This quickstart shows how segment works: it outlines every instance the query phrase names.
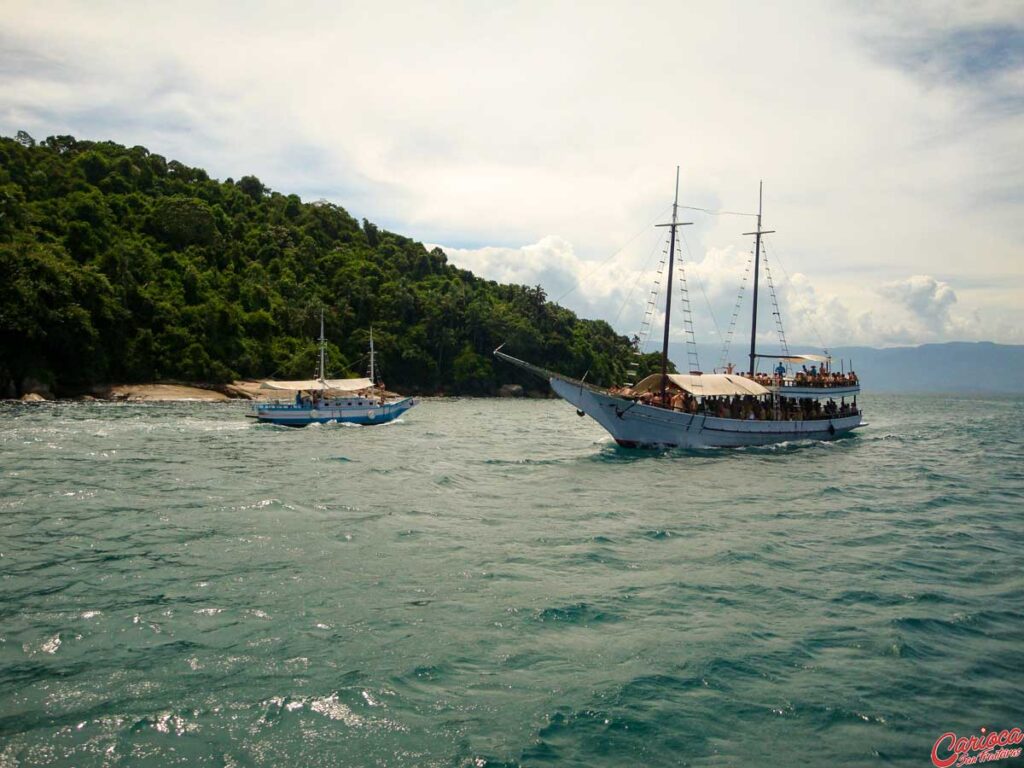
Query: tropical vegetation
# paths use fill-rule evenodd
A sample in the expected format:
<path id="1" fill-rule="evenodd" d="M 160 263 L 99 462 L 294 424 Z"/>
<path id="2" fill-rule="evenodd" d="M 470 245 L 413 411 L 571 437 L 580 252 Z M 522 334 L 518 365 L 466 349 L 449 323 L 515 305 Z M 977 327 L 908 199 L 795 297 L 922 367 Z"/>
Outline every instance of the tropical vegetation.
<path id="1" fill-rule="evenodd" d="M 500 343 L 517 356 L 603 385 L 622 382 L 631 352 L 629 341 L 602 321 L 585 320 L 548 299 L 540 286 L 506 285 L 482 279 L 449 263 L 444 252 L 353 217 L 338 205 L 269 190 L 255 175 L 217 181 L 201 170 L 138 147 L 53 136 L 39 142 L 22 131 L 14 138 L 0 138 L 0 393 L 19 394 L 27 381 L 36 380 L 59 392 L 72 393 L 100 383 L 175 380 L 216 383 L 242 378 L 309 377 L 314 371 L 320 310 L 325 308 L 330 376 L 361 375 L 365 370 L 368 332 L 372 328 L 387 386 L 407 392 L 491 394 L 504 382 L 544 387 L 491 356 Z"/>

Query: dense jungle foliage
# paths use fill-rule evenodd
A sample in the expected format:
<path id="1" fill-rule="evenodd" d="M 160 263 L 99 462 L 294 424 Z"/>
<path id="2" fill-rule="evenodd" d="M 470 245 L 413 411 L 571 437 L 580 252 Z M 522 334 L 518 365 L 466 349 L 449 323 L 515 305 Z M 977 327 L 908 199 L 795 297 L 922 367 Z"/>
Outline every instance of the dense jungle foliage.
<path id="1" fill-rule="evenodd" d="M 581 320 L 568 310 L 548 301 L 541 286 L 499 285 L 452 266 L 443 252 L 353 218 L 339 206 L 270 191 L 254 176 L 216 181 L 200 170 L 136 147 L 57 136 L 38 142 L 23 132 L 0 140 L 0 393 L 19 394 L 26 380 L 34 379 L 68 394 L 102 382 L 176 380 L 216 383 L 239 378 L 308 378 L 314 373 L 320 308 L 325 308 L 329 376 L 364 375 L 369 327 L 373 327 L 380 367 L 388 387 L 402 391 L 488 394 L 507 381 L 543 389 L 544 384 L 492 358 L 491 351 L 501 343 L 514 355 L 601 384 L 621 383 L 630 353 L 629 341 L 602 321 Z"/>

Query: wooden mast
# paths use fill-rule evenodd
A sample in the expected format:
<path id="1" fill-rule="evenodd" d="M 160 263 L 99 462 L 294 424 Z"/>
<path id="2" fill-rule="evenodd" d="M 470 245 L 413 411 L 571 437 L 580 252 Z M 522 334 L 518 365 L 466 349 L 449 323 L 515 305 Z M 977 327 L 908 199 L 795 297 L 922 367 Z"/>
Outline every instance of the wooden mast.
<path id="1" fill-rule="evenodd" d="M 370 348 L 369 373 L 369 377 L 371 381 L 371 384 L 375 385 L 376 381 L 375 370 L 375 354 L 372 325 L 371 327 L 369 336 Z"/>
<path id="2" fill-rule="evenodd" d="M 324 331 L 324 311 L 321 307 L 320 320 L 320 354 L 319 377 L 321 382 L 326 381 L 325 360 L 325 343 L 326 343 Z"/>
<path id="3" fill-rule="evenodd" d="M 753 377 L 755 372 L 756 352 L 756 341 L 759 271 L 759 260 L 761 239 L 761 235 L 775 232 L 761 230 L 763 191 L 763 180 L 759 184 L 759 205 L 757 217 L 757 228 L 755 232 L 744 233 L 744 235 L 755 235 L 755 251 L 752 316 L 752 322 L 749 370 L 750 376 Z"/>
<path id="4" fill-rule="evenodd" d="M 655 226 L 666 226 L 670 228 L 670 243 L 666 290 L 666 300 L 661 372 L 661 403 L 664 407 L 666 399 L 667 383 L 668 352 L 673 285 L 674 263 L 674 247 L 677 227 L 693 224 L 690 222 L 677 222 L 679 177 L 679 166 L 677 166 L 676 173 L 675 195 L 672 210 L 672 220 L 670 224 L 661 224 Z"/>

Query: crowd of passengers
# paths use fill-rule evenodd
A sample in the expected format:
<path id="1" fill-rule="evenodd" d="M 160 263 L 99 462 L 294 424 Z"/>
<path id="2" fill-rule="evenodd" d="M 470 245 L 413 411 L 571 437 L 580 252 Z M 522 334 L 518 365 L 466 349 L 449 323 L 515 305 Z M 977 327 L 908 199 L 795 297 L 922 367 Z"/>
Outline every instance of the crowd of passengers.
<path id="1" fill-rule="evenodd" d="M 858 384 L 858 379 L 855 372 L 843 373 L 824 371 L 815 371 L 813 365 L 809 372 L 806 368 L 795 373 L 795 386 L 824 387 L 836 387 L 853 386 Z"/>
<path id="2" fill-rule="evenodd" d="M 374 396 L 371 390 L 362 390 L 361 392 L 349 393 L 343 396 L 330 395 L 317 391 L 313 391 L 308 394 L 301 392 L 296 392 L 294 405 L 298 407 L 324 408 L 329 407 L 338 407 L 342 405 L 341 401 L 345 400 L 348 406 L 352 406 L 355 399 L 357 405 L 377 405 L 382 406 L 386 403 L 383 394 L 374 403 Z"/>
<path id="3" fill-rule="evenodd" d="M 830 372 L 823 367 L 820 371 L 816 366 L 807 367 L 803 365 L 801 370 L 796 372 L 792 380 L 786 378 L 786 368 L 781 364 L 775 370 L 774 375 L 759 373 L 747 377 L 766 387 L 783 385 L 790 386 L 813 387 L 842 387 L 858 385 L 858 376 L 852 371 L 845 373 Z"/>
<path id="4" fill-rule="evenodd" d="M 644 392 L 637 399 L 641 404 L 667 408 L 693 414 L 699 413 L 724 418 L 747 420 L 807 420 L 840 418 L 857 414 L 856 402 L 838 404 L 830 398 L 824 405 L 819 399 L 779 397 L 777 406 L 752 396 L 723 396 L 696 398 L 685 392 L 666 393 L 666 403 L 662 401 L 660 392 Z"/>

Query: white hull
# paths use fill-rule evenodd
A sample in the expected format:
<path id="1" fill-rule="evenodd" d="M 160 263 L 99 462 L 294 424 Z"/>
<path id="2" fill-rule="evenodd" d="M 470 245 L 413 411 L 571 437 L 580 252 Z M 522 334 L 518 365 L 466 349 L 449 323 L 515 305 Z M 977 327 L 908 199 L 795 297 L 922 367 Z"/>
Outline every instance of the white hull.
<path id="1" fill-rule="evenodd" d="M 797 440 L 827 440 L 849 432 L 862 424 L 861 414 L 836 418 L 800 421 L 743 420 L 716 417 L 704 414 L 692 414 L 639 404 L 629 399 L 618 397 L 562 378 L 552 377 L 548 379 L 554 392 L 603 426 L 620 445 L 632 447 L 647 446 L 663 446 L 689 448 L 730 447 L 765 445 Z"/>
<path id="2" fill-rule="evenodd" d="M 416 404 L 412 397 L 380 404 L 361 398 L 353 398 L 354 402 L 321 404 L 317 406 L 270 403 L 256 403 L 250 417 L 264 423 L 300 427 L 316 423 L 347 423 L 364 425 L 383 424 L 394 420 Z"/>

